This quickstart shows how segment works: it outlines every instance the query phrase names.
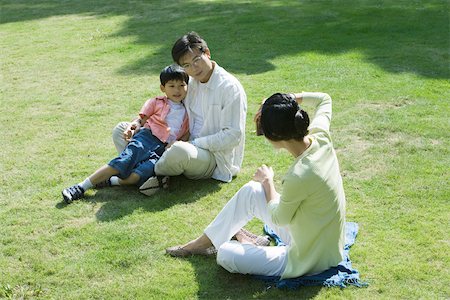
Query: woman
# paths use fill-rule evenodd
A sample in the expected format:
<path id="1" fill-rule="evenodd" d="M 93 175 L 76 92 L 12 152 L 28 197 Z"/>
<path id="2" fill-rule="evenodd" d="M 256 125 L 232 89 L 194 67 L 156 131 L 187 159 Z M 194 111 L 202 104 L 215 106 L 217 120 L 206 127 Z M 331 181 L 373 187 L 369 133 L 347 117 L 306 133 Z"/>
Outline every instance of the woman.
<path id="1" fill-rule="evenodd" d="M 264 165 L 257 169 L 251 181 L 242 187 L 225 206 L 200 237 L 182 246 L 173 247 L 166 250 L 171 256 L 184 256 L 196 254 L 210 254 L 217 248 L 217 262 L 230 272 L 236 273 L 275 276 L 279 276 L 283 279 L 319 273 L 340 263 L 343 258 L 345 211 L 345 196 L 337 158 L 333 148 L 329 130 L 332 111 L 332 102 L 330 96 L 324 93 L 303 93 L 294 94 L 274 94 L 265 101 L 255 118 L 259 130 L 276 149 L 285 149 L 292 154 L 294 161 L 284 177 L 281 195 L 276 192 L 273 179 L 274 174 L 272 168 Z M 230 240 L 237 231 L 254 217 L 258 218 L 268 225 L 283 239 L 287 246 L 265 247 Z M 302 102 L 316 105 L 316 114 L 310 126 L 308 114 L 298 106 Z"/>

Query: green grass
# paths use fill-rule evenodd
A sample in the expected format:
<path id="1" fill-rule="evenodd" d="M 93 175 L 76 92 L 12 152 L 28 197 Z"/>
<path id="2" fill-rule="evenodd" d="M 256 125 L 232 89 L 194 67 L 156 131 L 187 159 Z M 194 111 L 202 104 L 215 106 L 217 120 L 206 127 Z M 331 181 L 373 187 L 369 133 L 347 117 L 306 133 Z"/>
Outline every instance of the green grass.
<path id="1" fill-rule="evenodd" d="M 384 299 L 450 299 L 449 248 L 450 193 L 449 188 L 449 121 L 450 79 L 449 3 L 443 0 L 427 1 L 146 1 L 34 1 L 0 0 L 0 121 L 2 154 L 0 160 L 0 298 L 29 299 L 295 299 L 301 298 Z M 360 232 L 351 254 L 352 261 L 370 287 L 345 289 L 312 287 L 293 291 L 270 289 L 251 277 L 227 273 L 210 258 L 173 259 L 164 255 L 165 248 L 196 237 L 240 186 L 249 180 L 256 167 L 263 163 L 273 165 L 279 183 L 292 158 L 285 152 L 276 152 L 262 139 L 254 136 L 253 115 L 261 99 L 277 92 L 302 91 L 327 91 L 334 99 L 332 131 L 347 194 L 347 220 L 360 223 Z M 160 94 L 158 76 L 161 69 L 171 62 L 170 49 L 176 38 L 190 30 L 197 30 L 208 42 L 214 59 L 239 78 L 247 92 L 249 107 L 245 158 L 241 174 L 228 185 L 211 180 L 191 181 L 181 177 L 173 178 L 171 191 L 148 198 L 132 188 L 94 191 L 84 200 L 68 206 L 61 203 L 60 190 L 77 182 L 115 155 L 110 131 L 118 121 L 133 119 L 146 98 Z M 261 223 L 254 221 L 247 226 L 254 231 L 261 231 Z"/>

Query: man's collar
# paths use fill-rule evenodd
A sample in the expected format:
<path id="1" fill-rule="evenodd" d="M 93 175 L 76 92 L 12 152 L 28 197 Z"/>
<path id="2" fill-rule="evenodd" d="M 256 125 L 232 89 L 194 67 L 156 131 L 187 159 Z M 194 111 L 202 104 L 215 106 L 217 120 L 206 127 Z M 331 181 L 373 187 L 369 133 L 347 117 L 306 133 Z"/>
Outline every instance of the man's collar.
<path id="1" fill-rule="evenodd" d="M 213 70 L 211 75 L 208 81 L 204 83 L 201 84 L 203 84 L 208 88 L 212 87 L 210 86 L 215 86 L 215 81 L 217 81 L 217 75 L 219 67 L 219 66 L 215 61 L 211 61 L 213 66 Z"/>

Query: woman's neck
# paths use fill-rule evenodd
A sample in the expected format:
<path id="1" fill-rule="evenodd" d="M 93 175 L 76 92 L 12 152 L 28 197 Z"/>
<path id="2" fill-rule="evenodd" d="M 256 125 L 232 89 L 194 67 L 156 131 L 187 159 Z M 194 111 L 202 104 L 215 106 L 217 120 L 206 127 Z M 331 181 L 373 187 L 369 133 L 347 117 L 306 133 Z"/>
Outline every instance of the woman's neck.
<path id="1" fill-rule="evenodd" d="M 311 143 L 311 141 L 308 136 L 305 136 L 302 141 L 294 140 L 284 141 L 285 143 L 284 148 L 289 152 L 295 157 L 299 156 L 310 147 Z"/>

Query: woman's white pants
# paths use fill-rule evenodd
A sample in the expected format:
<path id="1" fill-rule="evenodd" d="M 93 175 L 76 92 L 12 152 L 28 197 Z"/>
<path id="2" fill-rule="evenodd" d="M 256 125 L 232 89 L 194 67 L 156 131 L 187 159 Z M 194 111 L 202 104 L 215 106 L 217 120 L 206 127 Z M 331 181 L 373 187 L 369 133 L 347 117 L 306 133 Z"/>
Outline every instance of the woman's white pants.
<path id="1" fill-rule="evenodd" d="M 287 245 L 290 241 L 290 236 L 286 227 L 281 227 L 273 224 L 268 210 L 265 194 L 262 186 L 259 182 L 251 181 L 246 184 L 233 196 L 216 217 L 204 231 L 215 247 L 218 251 L 217 256 L 217 263 L 230 272 L 235 273 L 274 276 L 281 276 L 285 268 L 287 261 L 287 246 L 271 246 L 265 247 L 248 244 L 242 244 L 236 241 L 230 241 L 233 236 L 247 223 L 254 217 L 258 218 L 266 224 L 279 235 Z"/>

